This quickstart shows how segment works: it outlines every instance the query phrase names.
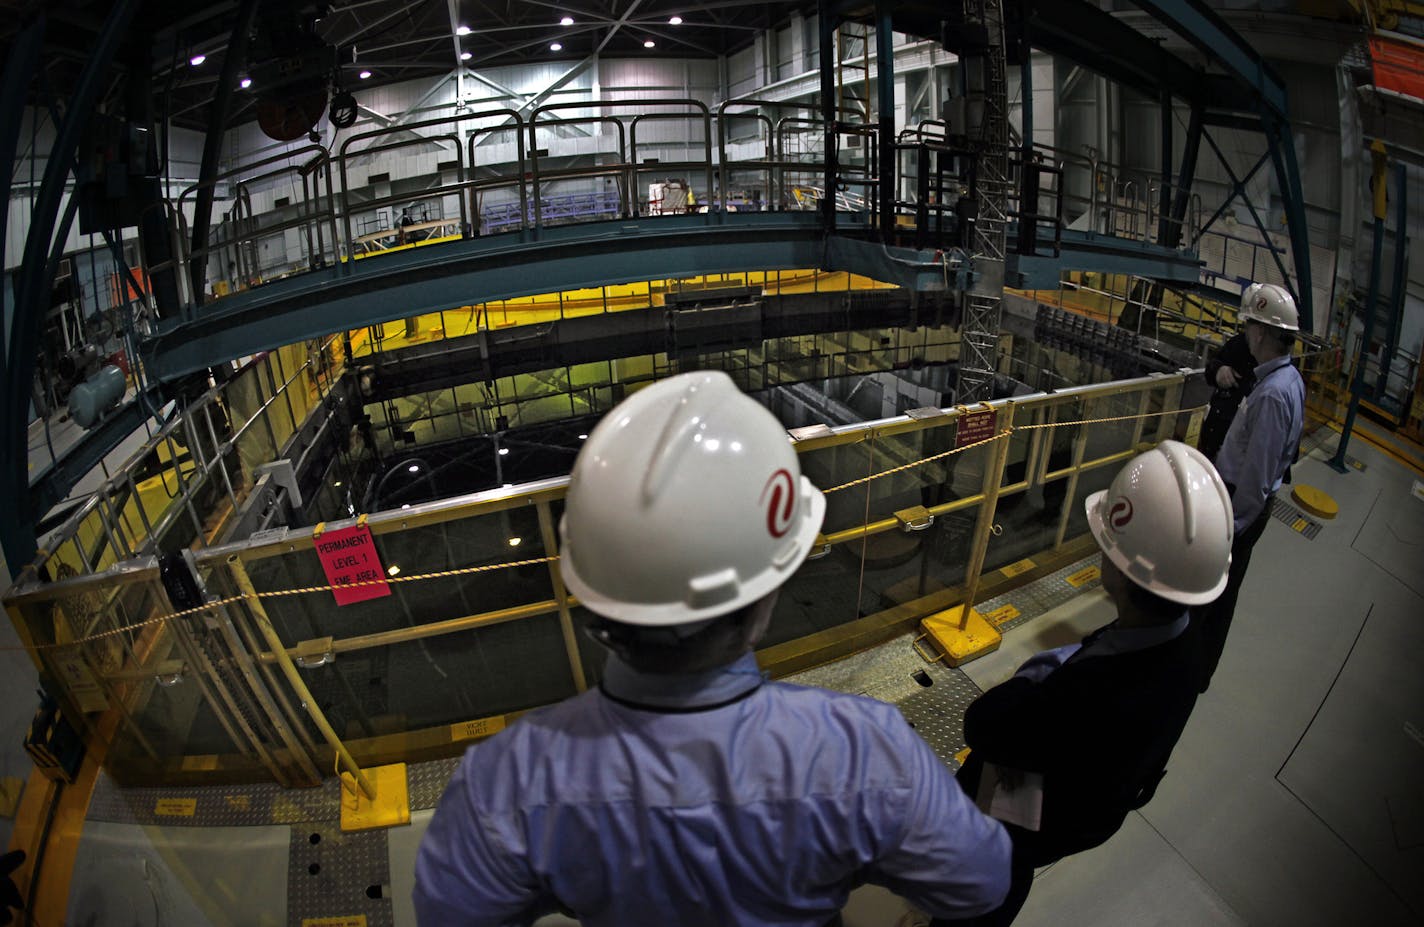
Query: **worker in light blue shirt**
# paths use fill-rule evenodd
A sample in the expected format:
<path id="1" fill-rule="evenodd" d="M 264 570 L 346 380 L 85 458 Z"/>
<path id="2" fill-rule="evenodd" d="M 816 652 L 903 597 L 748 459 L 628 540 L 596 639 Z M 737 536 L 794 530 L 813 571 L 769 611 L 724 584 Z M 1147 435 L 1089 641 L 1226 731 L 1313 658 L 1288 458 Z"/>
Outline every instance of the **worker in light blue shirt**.
<path id="1" fill-rule="evenodd" d="M 1235 536 L 1227 588 L 1216 601 L 1194 611 L 1201 628 L 1204 651 L 1202 692 L 1206 691 L 1222 653 L 1252 549 L 1265 530 L 1273 498 L 1298 451 L 1304 420 L 1305 385 L 1291 361 L 1291 349 L 1299 329 L 1296 305 L 1288 291 L 1275 284 L 1258 284 L 1246 289 L 1240 313 L 1250 353 L 1259 362 L 1255 370 L 1256 383 L 1234 418 L 1214 464 L 1231 491 Z"/>
<path id="2" fill-rule="evenodd" d="M 812 550 L 825 511 L 824 497 L 803 476 L 783 427 L 721 372 L 675 377 L 642 390 L 609 413 L 588 438 L 572 473 L 561 530 L 561 574 L 578 601 L 596 616 L 589 633 L 610 651 L 599 688 L 535 712 L 467 752 L 438 806 L 417 856 L 415 906 L 420 924 L 444 927 L 527 925 L 542 914 L 563 909 L 588 927 L 764 927 L 820 927 L 834 922 L 853 887 L 869 882 L 888 887 L 934 917 L 960 918 L 998 907 L 1008 890 L 1010 846 L 1004 827 L 975 809 L 941 761 L 892 706 L 862 697 L 767 681 L 750 652 L 769 625 L 778 590 Z"/>

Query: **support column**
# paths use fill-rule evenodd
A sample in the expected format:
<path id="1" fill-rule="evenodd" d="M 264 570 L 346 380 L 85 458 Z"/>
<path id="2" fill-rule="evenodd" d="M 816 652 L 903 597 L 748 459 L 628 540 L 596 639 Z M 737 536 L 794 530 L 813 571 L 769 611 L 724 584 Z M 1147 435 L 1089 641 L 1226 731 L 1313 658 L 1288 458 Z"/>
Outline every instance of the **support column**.
<path id="1" fill-rule="evenodd" d="M 1408 261 L 1408 205 L 1406 164 L 1399 162 L 1395 166 L 1396 219 L 1394 264 L 1386 333 L 1380 369 L 1375 386 L 1374 397 L 1377 402 L 1385 398 L 1392 357 L 1396 350 L 1400 321 L 1404 311 Z"/>
<path id="2" fill-rule="evenodd" d="M 823 231 L 827 234 L 833 234 L 836 228 L 835 207 L 835 194 L 838 181 L 837 160 L 836 103 L 835 80 L 836 54 L 835 32 L 838 20 L 833 14 L 829 0 L 818 0 L 820 95 L 821 113 L 824 132 L 824 194 L 820 205 Z"/>
<path id="3" fill-rule="evenodd" d="M 879 168 L 878 186 L 879 196 L 879 224 L 881 240 L 888 244 L 893 242 L 896 182 L 895 123 L 895 79 L 893 53 L 893 30 L 889 0 L 877 0 L 876 7 L 877 30 L 876 38 L 877 89 Z"/>
<path id="4" fill-rule="evenodd" d="M 1172 99 L 1169 93 L 1163 93 L 1160 98 L 1160 142 L 1161 186 L 1159 190 L 1157 242 L 1162 245 L 1168 240 L 1172 200 L 1173 152 L 1173 120 Z"/>
<path id="5" fill-rule="evenodd" d="M 1364 362 L 1373 333 L 1374 309 L 1378 296 L 1384 225 L 1387 208 L 1386 152 L 1382 142 L 1376 140 L 1371 146 L 1373 164 L 1372 181 L 1373 226 L 1372 249 L 1363 331 L 1355 362 L 1355 371 L 1351 386 L 1351 396 L 1336 453 L 1329 463 L 1331 468 L 1342 474 L 1350 472 L 1346 462 L 1346 453 L 1361 396 L 1364 391 Z"/>
<path id="6" fill-rule="evenodd" d="M 1298 305 L 1301 330 L 1313 332 L 1313 292 L 1311 286 L 1311 275 L 1308 228 L 1306 222 L 1305 205 L 1293 140 L 1288 123 L 1263 112 L 1262 122 L 1266 132 L 1268 146 L 1276 173 L 1291 242 L 1297 290 L 1294 294 Z"/>
<path id="7" fill-rule="evenodd" d="M 1171 221 L 1166 228 L 1166 235 L 1158 242 L 1167 247 L 1176 248 L 1186 240 L 1185 226 L 1203 130 L 1204 107 L 1195 101 L 1192 106 L 1188 129 L 1171 212 Z"/>
<path id="8" fill-rule="evenodd" d="M 0 390 L 0 456 L 5 490 L 11 503 L 0 508 L 0 544 L 4 545 L 8 562 L 18 570 L 32 561 L 36 548 L 34 529 L 37 517 L 26 503 L 28 482 L 27 441 L 28 412 L 41 322 L 53 277 L 50 258 L 53 239 L 80 137 L 108 79 L 111 63 L 138 5 L 137 0 L 119 0 L 111 8 L 66 109 L 63 124 L 59 124 L 31 216 L 22 265 L 15 279 L 15 302 L 6 362 L 4 390 Z M 30 49 L 13 54 L 6 66 L 5 103 L 9 105 L 11 92 L 22 102 L 37 60 Z M 17 63 L 14 86 L 10 83 L 10 63 Z"/>
<path id="9" fill-rule="evenodd" d="M 261 0 L 242 0 L 224 57 L 223 67 L 209 109 L 209 118 L 194 205 L 191 245 L 190 281 L 194 307 L 203 305 L 207 262 L 206 253 L 214 190 L 210 183 L 215 177 L 230 104 L 241 69 L 245 62 L 248 39 Z"/>

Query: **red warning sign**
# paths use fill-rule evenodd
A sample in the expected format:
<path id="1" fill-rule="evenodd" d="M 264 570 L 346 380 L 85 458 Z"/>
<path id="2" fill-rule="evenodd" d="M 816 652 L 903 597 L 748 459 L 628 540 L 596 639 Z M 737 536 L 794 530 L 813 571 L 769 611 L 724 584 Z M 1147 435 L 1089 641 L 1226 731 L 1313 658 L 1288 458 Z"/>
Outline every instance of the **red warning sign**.
<path id="1" fill-rule="evenodd" d="M 389 595 L 391 591 L 368 526 L 361 525 L 324 533 L 315 540 L 315 547 L 329 584 L 333 586 L 380 580 L 366 585 L 332 589 L 337 605 L 342 606 Z"/>
<path id="2" fill-rule="evenodd" d="M 997 410 L 991 409 L 964 414 L 959 418 L 956 431 L 955 447 L 960 448 L 992 437 L 995 433 L 995 428 L 997 417 Z"/>

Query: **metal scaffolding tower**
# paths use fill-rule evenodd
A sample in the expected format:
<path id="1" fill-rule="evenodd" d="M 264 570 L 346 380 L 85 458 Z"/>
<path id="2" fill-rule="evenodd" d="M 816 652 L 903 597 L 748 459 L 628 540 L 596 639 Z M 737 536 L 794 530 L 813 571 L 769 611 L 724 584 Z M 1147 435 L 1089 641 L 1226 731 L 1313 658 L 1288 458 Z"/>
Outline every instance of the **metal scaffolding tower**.
<path id="1" fill-rule="evenodd" d="M 956 402 L 965 403 L 990 399 L 996 360 L 1005 264 L 1005 239 L 1010 179 L 1008 169 L 1008 135 L 1003 12 L 1002 0 L 965 0 L 965 22 L 982 24 L 987 42 L 960 58 L 969 141 L 977 148 L 975 193 L 977 210 L 972 239 L 972 259 L 975 276 L 965 303 Z"/>

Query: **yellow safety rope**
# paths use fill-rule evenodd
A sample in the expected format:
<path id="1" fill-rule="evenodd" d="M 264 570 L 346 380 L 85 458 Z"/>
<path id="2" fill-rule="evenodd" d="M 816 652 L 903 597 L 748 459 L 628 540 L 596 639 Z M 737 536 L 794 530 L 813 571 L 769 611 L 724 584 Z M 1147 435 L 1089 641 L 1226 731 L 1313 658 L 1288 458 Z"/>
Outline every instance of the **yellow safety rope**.
<path id="1" fill-rule="evenodd" d="M 987 438 L 947 451 L 927 457 L 893 468 L 822 490 L 823 494 L 827 495 L 911 469 L 1006 438 L 1016 431 L 1052 428 L 1175 415 L 1193 414 L 1208 409 L 1207 404 L 1195 407 L 1158 412 L 1086 419 L 1071 421 L 1012 426 Z"/>
<path id="2" fill-rule="evenodd" d="M 258 591 L 256 598 L 268 598 L 317 593 L 372 585 L 420 581 L 542 564 L 556 561 L 560 558 L 556 555 L 504 563 L 461 568 L 380 579 L 285 589 Z M 207 611 L 247 599 L 250 597 L 242 593 L 211 601 L 202 605 L 158 616 L 139 622 L 110 629 L 71 641 L 38 644 L 31 646 L 0 646 L 0 651 L 41 651 L 74 646 L 137 630 L 148 626 Z"/>
<path id="3" fill-rule="evenodd" d="M 1185 409 L 1059 422 L 1012 426 L 991 436 L 969 444 L 823 490 L 823 494 L 827 495 L 860 485 L 1002 440 L 1016 431 L 1063 427 L 1175 415 L 1191 414 L 1206 410 L 1209 406 L 1204 405 Z M 327 592 L 340 588 L 354 588 L 373 585 L 423 581 L 555 562 L 560 558 L 556 555 L 518 561 L 345 583 L 261 591 L 256 594 L 259 599 Z M 89 635 L 72 641 L 40 644 L 29 646 L 2 646 L 0 651 L 40 651 L 80 645 L 228 605 L 249 598 L 244 594 L 236 594 L 197 606 Z M 324 522 L 314 529 L 314 537 L 319 537 L 325 526 Z"/>

